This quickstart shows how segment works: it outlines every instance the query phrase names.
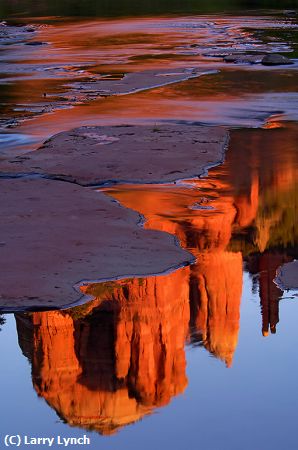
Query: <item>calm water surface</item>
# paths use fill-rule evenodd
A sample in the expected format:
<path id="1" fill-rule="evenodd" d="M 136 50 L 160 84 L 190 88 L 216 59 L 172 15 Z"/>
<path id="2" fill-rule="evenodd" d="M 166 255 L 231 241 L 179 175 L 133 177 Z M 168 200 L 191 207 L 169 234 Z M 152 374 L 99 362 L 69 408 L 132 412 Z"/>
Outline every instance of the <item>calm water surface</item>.
<path id="1" fill-rule="evenodd" d="M 284 128 L 233 131 L 225 164 L 210 170 L 208 178 L 165 185 L 118 186 L 105 189 L 106 193 L 144 214 L 147 220 L 145 226 L 175 233 L 182 245 L 197 255 L 197 263 L 168 275 L 90 285 L 83 288 L 86 293 L 94 295 L 96 300 L 70 310 L 7 315 L 0 335 L 3 363 L 1 375 L 4 387 L 2 430 L 27 434 L 79 436 L 87 429 L 94 448 L 146 448 L 170 446 L 177 449 L 192 448 L 200 443 L 205 449 L 240 448 L 296 448 L 295 415 L 298 404 L 295 373 L 298 365 L 295 349 L 297 338 L 296 316 L 298 309 L 296 292 L 284 292 L 275 285 L 274 280 L 278 266 L 297 257 L 297 210 L 298 186 L 297 125 L 289 123 Z"/>
<path id="2" fill-rule="evenodd" d="M 295 67 L 270 70 L 256 66 L 224 66 L 221 60 L 202 56 L 202 47 L 214 51 L 228 47 L 256 49 L 271 42 L 275 50 L 296 51 L 294 29 L 277 31 L 269 27 L 269 18 L 248 19 L 253 29 L 270 28 L 266 38 L 248 31 L 239 36 L 239 17 L 156 19 L 129 19 L 94 22 L 69 21 L 44 21 L 40 39 L 51 42 L 52 47 L 29 50 L 17 46 L 3 53 L 6 70 L 1 82 L 5 98 L 4 117 L 28 118 L 28 109 L 38 106 L 45 88 L 52 96 L 64 90 L 63 83 L 72 73 L 74 82 L 80 79 L 79 69 L 86 76 L 106 75 L 120 77 L 126 72 L 154 68 L 196 66 L 221 72 L 182 83 L 132 95 L 91 101 L 63 109 L 56 105 L 50 114 L 32 112 L 31 120 L 5 132 L 5 151 L 17 151 L 36 147 L 45 137 L 74 126 L 119 123 L 153 123 L 158 137 L 158 124 L 164 121 L 228 125 L 233 128 L 224 164 L 209 170 L 208 177 L 160 185 L 120 185 L 105 187 L 103 192 L 144 215 L 147 227 L 175 234 L 182 245 L 196 256 L 197 263 L 167 275 L 94 284 L 81 288 L 95 300 L 66 311 L 35 312 L 1 316 L 0 332 L 1 372 L 1 435 L 8 433 L 35 436 L 82 436 L 85 432 L 91 439 L 91 449 L 135 449 L 170 448 L 181 450 L 201 447 L 207 450 L 260 449 L 296 449 L 297 379 L 298 360 L 296 355 L 298 295 L 296 291 L 284 292 L 273 281 L 281 264 L 297 259 L 298 156 L 297 85 Z M 54 68 L 50 77 L 44 77 L 50 67 Z M 31 10 L 29 1 L 21 4 Z M 41 2 L 41 9 L 49 6 Z"/>

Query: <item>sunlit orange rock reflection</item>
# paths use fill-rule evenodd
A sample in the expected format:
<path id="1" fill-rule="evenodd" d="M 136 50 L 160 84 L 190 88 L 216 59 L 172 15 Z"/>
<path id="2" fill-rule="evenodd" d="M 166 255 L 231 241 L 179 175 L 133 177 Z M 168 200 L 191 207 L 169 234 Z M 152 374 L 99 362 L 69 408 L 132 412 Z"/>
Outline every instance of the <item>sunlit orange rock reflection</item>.
<path id="1" fill-rule="evenodd" d="M 92 285 L 87 288 L 88 293 L 93 293 L 97 299 L 82 307 L 75 308 L 68 313 L 59 312 L 35 313 L 17 318 L 20 344 L 24 352 L 32 362 L 32 371 L 33 383 L 36 390 L 60 416 L 70 424 L 96 430 L 107 435 L 122 426 L 137 421 L 156 407 L 166 405 L 173 396 L 183 392 L 187 384 L 184 347 L 188 332 L 189 316 L 189 288 L 188 284 L 189 268 L 176 272 L 169 277 L 155 277 L 111 283 L 102 286 Z"/>
<path id="2" fill-rule="evenodd" d="M 34 313 L 17 316 L 19 341 L 24 353 L 31 361 L 33 382 L 36 391 L 69 424 L 96 430 L 101 433 L 108 434 L 149 414 L 156 408 L 168 404 L 174 396 L 183 392 L 187 384 L 184 342 L 197 343 L 231 367 L 238 340 L 242 286 L 243 260 L 250 273 L 257 276 L 262 314 L 262 334 L 275 333 L 278 320 L 278 306 L 282 291 L 273 284 L 277 267 L 293 258 L 291 252 L 297 242 L 297 180 L 298 170 L 296 146 L 297 127 L 289 125 L 288 129 L 261 130 L 237 131 L 233 133 L 226 163 L 211 170 L 207 179 L 190 180 L 175 184 L 142 186 L 114 186 L 103 190 L 123 204 L 142 213 L 146 219 L 145 227 L 152 228 L 175 234 L 183 246 L 196 255 L 196 264 L 162 276 L 94 284 L 81 288 L 85 293 L 93 296 L 96 300 L 64 312 Z M 270 151 L 270 160 L 265 150 Z"/>
<path id="3" fill-rule="evenodd" d="M 232 195 L 221 196 L 217 194 L 222 190 L 229 191 L 229 186 L 224 182 L 211 182 L 207 179 L 188 182 L 179 185 L 155 186 L 149 189 L 145 186 L 116 187 L 108 191 L 125 205 L 141 212 L 147 219 L 145 226 L 173 233 L 179 238 L 182 246 L 189 248 L 197 259 L 197 263 L 190 268 L 190 300 L 191 314 L 190 329 L 192 338 L 199 339 L 207 350 L 217 357 L 225 362 L 227 366 L 231 366 L 238 339 L 242 285 L 242 254 L 238 252 L 230 252 L 226 250 L 230 242 L 237 215 L 237 209 L 234 204 L 234 199 Z"/>
<path id="4" fill-rule="evenodd" d="M 242 289 L 242 258 L 241 253 L 221 252 L 215 252 L 202 255 L 198 258 L 198 263 L 194 266 L 191 276 L 191 305 L 192 331 L 196 330 L 204 346 L 210 353 L 224 361 L 227 367 L 231 366 L 235 350 L 237 346 L 238 338 L 240 314 L 240 304 Z"/>

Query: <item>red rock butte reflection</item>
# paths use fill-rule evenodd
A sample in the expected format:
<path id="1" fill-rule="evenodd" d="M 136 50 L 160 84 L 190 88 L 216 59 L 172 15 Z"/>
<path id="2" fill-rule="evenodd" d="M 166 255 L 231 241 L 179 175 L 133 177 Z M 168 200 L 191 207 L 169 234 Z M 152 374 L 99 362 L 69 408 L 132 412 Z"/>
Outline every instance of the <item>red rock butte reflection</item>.
<path id="1" fill-rule="evenodd" d="M 207 349 L 230 365 L 237 341 L 241 287 L 230 296 L 227 292 L 205 293 L 201 285 L 197 291 L 201 293 L 201 299 L 198 303 L 193 295 L 195 290 L 192 281 L 196 275 L 189 266 L 169 275 L 90 285 L 84 288 L 85 292 L 94 296 L 96 300 L 66 312 L 53 312 L 16 315 L 20 347 L 31 362 L 33 385 L 39 396 L 43 397 L 62 419 L 71 425 L 95 430 L 103 434 L 109 434 L 123 426 L 137 421 L 158 407 L 168 404 L 172 397 L 182 393 L 187 385 L 185 352 L 184 347 L 189 337 L 189 323 L 197 323 L 202 333 L 201 341 Z M 221 269 L 226 265 L 220 280 L 226 287 L 235 261 L 233 252 L 222 255 L 206 262 L 207 269 L 214 263 Z M 190 319 L 190 310 L 196 314 Z M 201 281 L 200 271 L 196 283 Z"/>
<path id="2" fill-rule="evenodd" d="M 91 285 L 85 290 L 95 296 L 96 300 L 81 307 L 75 308 L 69 312 L 35 313 L 17 316 L 19 341 L 23 351 L 32 363 L 32 376 L 34 389 L 68 424 L 96 430 L 103 434 L 110 434 L 122 426 L 138 421 L 144 416 L 151 413 L 154 408 L 168 404 L 172 397 L 183 392 L 187 384 L 184 346 L 188 334 L 189 314 L 189 288 L 188 284 L 189 268 L 175 272 L 169 277 L 155 277 L 95 285 Z"/>
<path id="3" fill-rule="evenodd" d="M 118 186 L 106 189 L 107 193 L 115 197 L 125 205 L 141 212 L 147 218 L 146 227 L 166 231 L 177 235 L 183 247 L 192 251 L 197 256 L 197 264 L 191 267 L 191 324 L 202 338 L 207 349 L 230 365 L 237 342 L 239 316 L 242 279 L 242 258 L 247 264 L 248 270 L 253 273 L 260 272 L 259 283 L 259 290 L 263 321 L 262 331 L 265 336 L 271 323 L 271 331 L 275 332 L 278 319 L 278 302 L 283 292 L 275 286 L 274 280 L 278 267 L 285 262 L 292 260 L 297 253 L 298 232 L 296 227 L 298 199 L 298 157 L 296 149 L 296 143 L 298 139 L 298 128 L 296 124 L 288 124 L 283 128 L 276 128 L 260 130 L 237 130 L 232 132 L 227 158 L 223 165 L 210 170 L 208 178 L 199 180 L 193 180 L 174 185 L 136 186 Z M 217 325 L 213 343 L 206 341 L 211 338 L 211 322 L 204 318 L 204 308 L 209 310 L 211 304 L 214 312 L 220 316 L 220 307 L 227 307 L 227 311 L 234 311 L 225 316 L 231 323 L 227 330 L 222 323 Z M 230 351 L 221 349 L 228 335 L 230 340 Z M 208 334 L 202 324 L 208 323 Z M 195 312 L 198 308 L 197 318 Z M 204 307 L 204 301 L 208 307 Z"/>
<path id="4" fill-rule="evenodd" d="M 278 306 L 282 293 L 274 284 L 276 270 L 281 264 L 294 258 L 297 246 L 297 156 L 295 149 L 297 138 L 297 126 L 288 125 L 287 129 L 236 131 L 232 133 L 227 159 L 223 165 L 211 170 L 208 178 L 171 185 L 119 186 L 105 189 L 106 193 L 120 200 L 126 206 L 137 210 L 146 216 L 146 226 L 175 234 L 183 245 L 197 257 L 197 263 L 168 275 L 88 285 L 82 289 L 96 298 L 92 302 L 65 312 L 36 313 L 17 315 L 19 341 L 23 352 L 31 360 L 33 385 L 39 395 L 69 424 L 95 430 L 108 435 L 123 426 L 137 421 L 159 407 L 168 404 L 172 397 L 183 392 L 187 384 L 184 346 L 186 342 L 198 344 L 231 367 L 238 340 L 243 269 L 243 260 L 252 275 L 258 274 L 258 286 L 262 311 L 262 333 L 267 336 L 269 329 L 274 333 L 278 322 Z"/>
<path id="5" fill-rule="evenodd" d="M 293 260 L 293 258 L 284 253 L 265 252 L 263 255 L 252 255 L 248 260 L 248 265 L 249 269 L 252 274 L 258 274 L 259 293 L 262 317 L 262 333 L 264 337 L 269 336 L 269 330 L 271 334 L 275 334 L 277 330 L 277 325 L 279 321 L 279 302 L 281 299 L 283 292 L 274 282 L 274 280 L 278 268 L 285 263 Z"/>

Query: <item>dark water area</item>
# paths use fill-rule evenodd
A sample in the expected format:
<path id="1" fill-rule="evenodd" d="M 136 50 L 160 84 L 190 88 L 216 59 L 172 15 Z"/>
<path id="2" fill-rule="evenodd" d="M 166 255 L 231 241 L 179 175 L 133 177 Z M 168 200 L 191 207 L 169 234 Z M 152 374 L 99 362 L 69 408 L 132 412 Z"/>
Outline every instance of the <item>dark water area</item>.
<path id="1" fill-rule="evenodd" d="M 0 6 L 0 14 L 2 18 L 27 16 L 32 17 L 46 16 L 87 17 L 109 17 L 128 16 L 145 15 L 174 14 L 188 14 L 246 10 L 259 9 L 275 9 L 294 8 L 298 6 L 298 0 L 216 0 L 212 1 L 204 0 L 167 0 L 155 1 L 141 0 L 137 1 L 133 0 L 119 0 L 115 2 L 92 0 L 51 0 L 42 0 L 38 1 L 30 0 L 2 0 Z"/>

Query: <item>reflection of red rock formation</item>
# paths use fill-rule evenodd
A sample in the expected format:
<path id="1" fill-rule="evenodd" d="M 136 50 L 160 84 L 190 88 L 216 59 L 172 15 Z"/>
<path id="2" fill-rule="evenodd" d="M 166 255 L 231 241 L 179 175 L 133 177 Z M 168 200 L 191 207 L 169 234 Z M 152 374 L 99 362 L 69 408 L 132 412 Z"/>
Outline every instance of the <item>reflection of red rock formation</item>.
<path id="1" fill-rule="evenodd" d="M 116 198 L 127 207 L 141 212 L 146 218 L 145 228 L 156 229 L 174 234 L 179 238 L 183 247 L 190 249 L 208 250 L 220 248 L 224 249 L 228 245 L 232 235 L 232 228 L 237 212 L 233 203 L 235 199 L 230 195 L 223 195 L 230 187 L 224 181 L 212 180 L 211 184 L 208 179 L 186 182 L 182 185 L 140 185 L 118 186 L 106 189 L 105 192 Z"/>
<path id="2" fill-rule="evenodd" d="M 250 189 L 248 195 L 240 195 L 235 198 L 235 206 L 237 210 L 237 214 L 236 223 L 242 228 L 246 227 L 252 224 L 257 215 L 258 208 L 259 204 L 259 179 L 257 174 L 255 173 L 252 177 Z"/>
<path id="3" fill-rule="evenodd" d="M 277 269 L 286 262 L 290 261 L 293 259 L 285 254 L 267 252 L 261 255 L 254 255 L 249 258 L 249 270 L 253 273 L 259 273 L 259 290 L 262 318 L 262 332 L 263 336 L 268 336 L 269 332 L 269 327 L 272 334 L 276 334 L 276 327 L 279 321 L 279 302 L 283 293 L 274 282 L 276 275 Z"/>
<path id="4" fill-rule="evenodd" d="M 201 335 L 205 347 L 229 365 L 237 342 L 238 326 L 242 279 L 242 258 L 239 252 L 227 252 L 227 249 L 239 249 L 239 242 L 232 243 L 235 235 L 240 243 L 240 247 L 249 252 L 258 250 L 263 252 L 272 245 L 286 246 L 295 239 L 293 234 L 297 193 L 296 183 L 298 171 L 296 147 L 297 135 L 297 127 L 290 125 L 287 129 L 236 131 L 232 133 L 231 140 L 226 162 L 221 166 L 211 170 L 207 179 L 193 180 L 182 184 L 157 186 L 119 186 L 106 190 L 126 206 L 139 211 L 146 217 L 146 227 L 166 231 L 177 235 L 183 247 L 190 249 L 197 257 L 197 263 L 191 270 L 192 324 Z M 260 294 L 264 311 L 271 311 L 269 315 L 278 316 L 273 307 L 276 303 L 275 286 L 271 286 L 270 291 L 266 295 L 262 273 L 260 279 Z M 271 284 L 275 274 L 276 266 L 273 273 L 267 274 Z M 268 319 L 264 317 L 264 321 L 269 320 L 274 330 L 274 318 Z"/>
<path id="5" fill-rule="evenodd" d="M 206 349 L 226 363 L 227 367 L 231 366 L 238 340 L 238 336 L 240 315 L 240 305 L 242 289 L 242 253 L 216 252 L 209 253 L 201 254 L 198 259 L 198 263 L 193 267 L 191 275 L 191 325 L 199 333 L 204 345 Z"/>
<path id="6" fill-rule="evenodd" d="M 283 128 L 268 130 L 263 129 L 242 131 L 236 129 L 231 135 L 230 147 L 227 161 L 221 170 L 222 174 L 227 171 L 229 184 L 235 193 L 235 205 L 237 209 L 246 202 L 251 208 L 251 213 L 245 215 L 247 219 L 243 220 L 243 212 L 238 214 L 237 221 L 240 227 L 250 226 L 254 228 L 254 243 L 261 253 L 269 248 L 278 245 L 285 247 L 293 244 L 294 238 L 297 234 L 295 224 L 295 215 L 297 218 L 297 188 L 298 170 L 297 149 L 298 129 L 297 124 L 292 123 Z"/>
<path id="7" fill-rule="evenodd" d="M 276 333 L 276 326 L 279 321 L 279 311 L 278 302 L 283 292 L 275 285 L 273 281 L 276 275 L 277 268 L 284 262 L 282 257 L 280 255 L 264 254 L 259 257 L 259 284 L 262 313 L 262 331 L 263 335 L 268 334 L 269 326 L 272 333 Z"/>
<path id="8" fill-rule="evenodd" d="M 33 384 L 38 393 L 70 424 L 95 429 L 102 433 L 110 433 L 121 426 L 137 421 L 156 407 L 167 404 L 173 396 L 183 392 L 186 385 L 184 344 L 188 333 L 189 313 L 189 289 L 188 285 L 189 269 L 186 268 L 168 276 L 123 282 L 110 283 L 97 299 L 85 306 L 73 309 L 70 313 L 55 312 L 35 313 L 17 317 L 20 344 L 32 363 Z M 86 288 L 89 292 L 96 294 L 97 285 Z"/>
<path id="9" fill-rule="evenodd" d="M 187 330 L 189 319 L 189 309 L 188 300 L 189 296 L 188 275 L 189 269 L 183 269 L 169 276 L 144 279 L 140 285 L 138 280 L 134 280 L 127 285 L 127 293 L 123 295 L 123 290 L 119 290 L 117 299 L 120 305 L 128 304 L 119 311 L 119 315 L 116 332 L 115 360 L 116 364 L 116 375 L 120 378 L 127 378 L 129 385 L 132 386 L 142 404 L 151 405 L 160 405 L 168 403 L 171 397 L 182 391 L 186 385 L 184 345 L 187 334 Z"/>
<path id="10" fill-rule="evenodd" d="M 263 318 L 263 334 L 267 335 L 269 328 L 274 332 L 278 321 L 278 303 L 281 292 L 273 283 L 276 269 L 290 258 L 268 250 L 272 244 L 286 247 L 292 239 L 296 213 L 294 204 L 293 216 L 288 215 L 289 206 L 296 202 L 297 163 L 293 153 L 295 130 L 287 135 L 280 131 L 272 137 L 266 130 L 252 130 L 243 138 L 242 130 L 233 134 L 227 162 L 223 166 L 212 170 L 207 180 L 167 186 L 118 186 L 107 190 L 123 204 L 144 214 L 147 220 L 146 226 L 176 234 L 184 247 L 191 249 L 197 258 L 197 264 L 166 276 L 89 286 L 85 290 L 97 297 L 94 302 L 67 313 L 35 313 L 26 317 L 25 322 L 18 318 L 19 336 L 23 351 L 32 360 L 34 385 L 37 391 L 68 423 L 108 433 L 126 424 L 131 423 L 150 413 L 154 408 L 167 403 L 186 387 L 184 344 L 190 323 L 192 340 L 200 339 L 207 350 L 230 366 L 237 343 L 239 327 L 239 312 L 242 284 L 242 254 L 233 248 L 235 235 L 249 252 L 245 254 L 251 272 L 260 273 L 259 283 Z M 265 149 L 270 149 L 271 160 L 266 154 Z M 277 237 L 272 238 L 278 224 Z M 280 154 L 281 142 L 284 152 Z"/>
<path id="11" fill-rule="evenodd" d="M 224 182 L 211 182 L 207 179 L 191 182 L 195 189 L 190 189 L 189 185 L 174 185 L 149 187 L 145 186 L 115 187 L 112 191 L 112 195 L 129 207 L 138 210 L 147 218 L 146 227 L 153 228 L 176 234 L 184 247 L 191 249 L 197 258 L 197 263 L 191 267 L 190 292 L 191 316 L 191 331 L 192 335 L 198 334 L 206 349 L 225 362 L 227 366 L 231 365 L 238 338 L 241 294 L 242 290 L 242 254 L 224 251 L 231 240 L 233 227 L 237 213 L 232 195 L 219 196 L 218 192 L 229 189 Z M 212 210 L 200 209 L 200 206 L 206 207 L 212 207 Z M 209 189 L 207 196 L 201 193 Z"/>

